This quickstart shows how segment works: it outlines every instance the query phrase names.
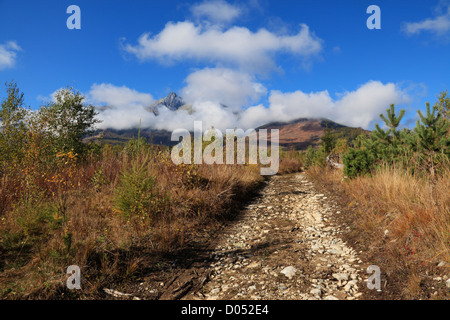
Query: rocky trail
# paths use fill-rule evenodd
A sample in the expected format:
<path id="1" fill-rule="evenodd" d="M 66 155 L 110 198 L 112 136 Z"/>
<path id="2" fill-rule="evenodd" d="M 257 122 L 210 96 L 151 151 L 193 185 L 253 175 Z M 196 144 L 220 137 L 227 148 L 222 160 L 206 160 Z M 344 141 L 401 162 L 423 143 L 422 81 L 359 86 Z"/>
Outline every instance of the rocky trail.
<path id="1" fill-rule="evenodd" d="M 303 173 L 298 173 L 272 177 L 256 198 L 244 208 L 236 219 L 220 232 L 210 245 L 177 273 L 151 289 L 146 282 L 140 283 L 134 298 L 170 300 L 178 299 L 187 300 L 318 300 L 351 300 L 362 298 L 367 274 L 357 253 L 341 237 L 348 227 L 336 222 L 335 217 L 341 214 L 337 205 L 323 194 L 319 194 Z"/>
<path id="2" fill-rule="evenodd" d="M 340 236 L 348 227 L 335 224 L 333 216 L 341 214 L 338 207 L 324 195 L 316 192 L 312 183 L 307 180 L 303 173 L 272 177 L 256 199 L 247 205 L 236 220 L 221 233 L 204 255 L 183 272 L 164 285 L 164 291 L 158 299 L 221 300 L 304 300 L 313 299 L 336 300 L 351 300 L 360 298 L 363 294 L 359 291 L 364 285 L 362 263 L 355 251 L 344 242 Z"/>
<path id="3" fill-rule="evenodd" d="M 212 262 L 210 266 L 210 279 L 201 289 L 185 298 L 192 299 L 300 300 L 311 299 L 356 299 L 362 295 L 358 289 L 363 286 L 361 261 L 353 250 L 340 237 L 341 227 L 333 223 L 332 216 L 341 212 L 322 194 L 318 194 L 303 174 L 273 177 L 264 189 L 260 198 L 247 206 L 236 223 L 222 234 L 213 252 Z"/>

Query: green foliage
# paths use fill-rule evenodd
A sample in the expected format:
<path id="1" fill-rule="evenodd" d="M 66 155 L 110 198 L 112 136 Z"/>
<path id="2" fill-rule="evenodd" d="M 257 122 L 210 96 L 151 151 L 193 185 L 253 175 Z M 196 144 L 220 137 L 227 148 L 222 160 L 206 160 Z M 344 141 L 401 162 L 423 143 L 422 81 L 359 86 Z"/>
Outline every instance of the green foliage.
<path id="1" fill-rule="evenodd" d="M 349 147 L 348 144 L 347 139 L 343 138 L 340 138 L 336 140 L 334 147 L 332 151 L 336 154 L 344 154 L 348 151 Z"/>
<path id="2" fill-rule="evenodd" d="M 148 157 L 141 159 L 133 159 L 130 165 L 126 164 L 123 169 L 120 178 L 119 184 L 116 189 L 115 198 L 115 205 L 117 209 L 124 213 L 127 219 L 129 219 L 136 216 L 144 220 L 150 216 L 151 203 L 154 196 L 153 193 L 153 187 L 155 182 L 154 178 L 150 175 L 148 168 Z"/>
<path id="3" fill-rule="evenodd" d="M 323 136 L 321 137 L 322 145 L 326 154 L 330 153 L 333 148 L 335 144 L 336 139 L 335 138 L 332 134 L 332 129 L 328 128 L 326 128 L 325 127 Z"/>
<path id="4" fill-rule="evenodd" d="M 136 140 L 134 137 L 128 141 L 125 145 L 124 149 L 124 152 L 133 157 L 141 153 L 142 152 L 147 153 L 149 149 L 149 144 L 148 144 L 146 139 L 145 138 L 141 138 L 140 134 L 141 128 L 141 120 L 139 124 L 138 134 L 138 138 Z"/>
<path id="5" fill-rule="evenodd" d="M 24 106 L 24 95 L 19 90 L 16 83 L 12 82 L 6 85 L 7 96 L 2 100 L 0 112 L 1 127 L 0 136 L 0 173 L 6 170 L 21 171 L 27 177 L 55 169 L 57 154 L 62 153 L 72 152 L 80 159 L 99 148 L 99 146 L 82 142 L 84 137 L 92 133 L 95 124 L 101 122 L 95 118 L 96 114 L 94 106 L 84 104 L 84 96 L 70 88 L 59 90 L 55 96 L 56 102 L 48 104 L 33 112 Z"/>
<path id="6" fill-rule="evenodd" d="M 360 175 L 364 175 L 370 173 L 374 167 L 376 159 L 374 155 L 370 150 L 366 149 L 357 149 L 351 148 L 343 157 L 343 161 L 345 165 L 344 170 L 344 174 L 348 177 L 354 177 Z"/>
<path id="7" fill-rule="evenodd" d="M 387 117 L 380 113 L 380 117 L 390 129 L 387 133 L 389 135 L 391 134 L 392 139 L 397 139 L 399 134 L 398 130 L 397 129 L 405 113 L 404 109 L 400 110 L 400 112 L 399 116 L 395 116 L 395 108 L 394 104 L 391 104 L 390 109 L 387 109 Z"/>
<path id="8" fill-rule="evenodd" d="M 349 128 L 339 128 L 333 129 L 326 127 L 323 135 L 321 138 L 321 143 L 318 148 L 314 148 L 313 146 L 309 146 L 303 155 L 303 159 L 305 168 L 307 168 L 316 165 L 320 167 L 326 167 L 327 156 L 331 153 L 340 155 L 348 151 L 349 137 L 356 137 L 356 132 L 365 132 L 361 129 Z"/>
<path id="9" fill-rule="evenodd" d="M 448 90 L 444 91 L 446 92 L 441 92 L 441 93 L 438 97 L 438 101 L 436 102 L 434 106 L 443 117 L 450 120 L 450 98 L 448 95 Z"/>
<path id="10" fill-rule="evenodd" d="M 1 102 L 0 117 L 1 124 L 0 139 L 0 162 L 3 164 L 7 164 L 13 161 L 23 158 L 24 145 L 26 134 L 26 127 L 25 123 L 29 110 L 24 105 L 24 94 L 19 91 L 17 84 L 11 81 L 10 83 L 5 83 L 6 87 L 7 97 Z"/>
<path id="11" fill-rule="evenodd" d="M 415 130 L 416 138 L 414 145 L 417 151 L 429 153 L 430 152 L 443 152 L 449 154 L 450 138 L 446 135 L 449 127 L 449 121 L 443 118 L 441 113 L 436 111 L 438 111 L 438 107 L 433 107 L 433 111 L 431 111 L 430 104 L 426 103 L 427 113 L 425 117 L 419 109 L 418 113 L 421 121 L 417 121 Z"/>
<path id="12" fill-rule="evenodd" d="M 40 108 L 38 114 L 40 123 L 44 124 L 43 128 L 48 135 L 50 135 L 54 146 L 58 151 L 65 152 L 72 151 L 81 156 L 85 154 L 88 149 L 87 144 L 83 143 L 82 139 L 86 136 L 93 133 L 95 125 L 101 121 L 95 118 L 97 114 L 94 106 L 84 104 L 85 97 L 81 94 L 71 88 L 66 88 L 58 91 L 55 96 L 56 101 Z"/>
<path id="13" fill-rule="evenodd" d="M 102 167 L 100 167 L 100 168 L 96 170 L 91 180 L 93 187 L 96 191 L 99 191 L 104 184 L 105 186 L 108 182 L 107 178 L 104 173 Z"/>
<path id="14" fill-rule="evenodd" d="M 346 140 L 347 144 L 348 145 L 349 145 L 360 135 L 365 135 L 367 134 L 365 130 L 361 128 L 341 127 L 335 129 L 330 133 L 333 137 L 333 147 L 334 147 L 338 140 L 342 139 Z"/>
<path id="15" fill-rule="evenodd" d="M 362 135 L 355 139 L 353 148 L 350 148 L 343 158 L 345 167 L 345 174 L 351 178 L 360 175 L 368 174 L 380 164 L 399 165 L 414 171 L 418 168 L 434 174 L 436 165 L 447 163 L 450 153 L 449 120 L 444 117 L 439 106 L 447 106 L 446 98 L 444 92 L 432 111 L 428 102 L 426 105 L 427 112 L 425 116 L 419 109 L 418 114 L 420 118 L 414 130 L 404 129 L 399 132 L 398 128 L 405 113 L 402 109 L 397 117 L 394 105 L 391 105 L 387 112 L 387 116 L 379 115 L 388 129 L 384 130 L 377 124 L 374 131 L 367 137 Z"/>
<path id="16" fill-rule="evenodd" d="M 133 138 L 128 141 L 127 142 L 124 147 L 123 150 L 128 155 L 133 157 L 136 156 L 142 152 L 146 153 L 149 149 L 149 144 L 148 144 L 146 139 L 144 138 L 138 137 L 140 138 Z"/>
<path id="17" fill-rule="evenodd" d="M 326 158 L 328 154 L 325 150 L 325 148 L 323 145 L 316 149 L 311 146 L 308 147 L 305 153 L 304 158 L 304 163 L 306 168 L 316 165 L 321 167 L 325 167 L 326 163 Z"/>

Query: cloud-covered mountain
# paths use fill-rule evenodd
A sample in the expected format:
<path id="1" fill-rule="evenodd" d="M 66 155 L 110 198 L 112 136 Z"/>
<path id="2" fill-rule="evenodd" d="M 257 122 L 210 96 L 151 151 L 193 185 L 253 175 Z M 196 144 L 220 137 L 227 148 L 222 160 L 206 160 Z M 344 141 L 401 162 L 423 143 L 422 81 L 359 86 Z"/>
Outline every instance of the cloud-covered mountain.
<path id="1" fill-rule="evenodd" d="M 365 133 L 365 130 L 358 128 L 351 128 L 323 118 L 300 118 L 289 121 L 277 121 L 269 122 L 255 129 L 268 129 L 268 139 L 270 140 L 271 129 L 279 129 L 279 142 L 281 146 L 287 148 L 294 147 L 295 149 L 304 150 L 310 145 L 315 145 L 319 143 L 321 137 L 324 133 L 325 128 L 331 128 L 342 132 L 343 136 L 355 138 L 357 134 Z M 145 109 L 156 118 L 160 117 L 161 110 L 169 110 L 175 115 L 182 110 L 190 110 L 191 114 L 196 111 L 192 109 L 192 105 L 186 103 L 183 99 L 172 91 L 168 96 L 153 103 Z M 107 128 L 99 132 L 97 136 L 102 136 L 104 142 L 115 144 L 123 143 L 134 137 L 138 137 L 138 128 L 122 129 Z M 163 129 L 148 127 L 141 127 L 140 136 L 145 138 L 151 143 L 172 146 L 178 143 L 171 141 L 171 131 Z M 223 109 L 228 107 L 222 105 Z M 209 129 L 204 126 L 204 130 Z"/>
<path id="2" fill-rule="evenodd" d="M 162 107 L 164 107 L 171 111 L 184 110 L 185 110 L 190 114 L 194 113 L 193 112 L 192 106 L 191 104 L 187 104 L 182 98 L 172 91 L 168 96 L 155 102 L 145 109 L 152 113 L 156 116 L 160 113 L 158 109 Z"/>

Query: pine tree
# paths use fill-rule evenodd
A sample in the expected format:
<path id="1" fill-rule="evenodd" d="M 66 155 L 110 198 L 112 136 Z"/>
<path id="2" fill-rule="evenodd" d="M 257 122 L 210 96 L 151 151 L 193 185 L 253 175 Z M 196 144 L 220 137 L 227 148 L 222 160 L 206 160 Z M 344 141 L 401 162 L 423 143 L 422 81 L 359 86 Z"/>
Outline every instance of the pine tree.
<path id="1" fill-rule="evenodd" d="M 327 127 L 327 128 L 324 129 L 324 133 L 322 137 L 321 136 L 322 146 L 323 146 L 326 153 L 328 154 L 331 152 L 335 145 L 336 140 L 332 133 L 333 130 Z"/>
<path id="2" fill-rule="evenodd" d="M 386 118 L 383 114 L 379 114 L 381 118 L 390 129 L 389 133 L 392 133 L 394 141 L 397 137 L 398 139 L 399 132 L 397 129 L 405 113 L 405 110 L 403 109 L 400 110 L 400 113 L 398 117 L 395 114 L 395 105 L 391 103 L 390 109 L 387 109 L 387 116 Z"/>
<path id="3" fill-rule="evenodd" d="M 391 104 L 389 109 L 387 109 L 387 117 L 380 113 L 380 117 L 385 123 L 385 124 L 389 129 L 386 131 L 380 128 L 380 126 L 376 123 L 376 128 L 371 135 L 372 149 L 378 159 L 391 163 L 397 160 L 398 156 L 404 152 L 404 142 L 401 138 L 401 134 L 398 128 L 405 113 L 404 109 L 400 110 L 398 117 L 395 112 L 395 105 Z M 366 141 L 366 147 L 368 147 L 367 142 Z"/>
<path id="4" fill-rule="evenodd" d="M 429 102 L 426 105 L 427 112 L 425 117 L 419 109 L 418 113 L 420 118 L 417 122 L 415 130 L 416 138 L 416 142 L 415 146 L 416 150 L 428 153 L 433 152 L 449 154 L 450 138 L 446 135 L 449 127 L 449 122 L 445 120 L 440 112 L 438 112 L 438 108 L 435 104 L 432 111 Z"/>
<path id="5" fill-rule="evenodd" d="M 439 113 L 443 115 L 442 116 L 448 120 L 450 120 L 450 98 L 448 95 L 448 90 L 445 91 L 440 93 L 439 97 L 438 95 L 438 100 L 435 104 L 434 107 L 436 107 Z"/>
<path id="6" fill-rule="evenodd" d="M 387 111 L 387 116 L 381 114 L 380 117 L 389 129 L 386 131 L 376 124 L 375 129 L 371 134 L 369 140 L 363 136 L 359 136 L 355 143 L 355 148 L 351 148 L 348 153 L 344 156 L 345 174 L 350 177 L 367 174 L 374 168 L 376 164 L 382 162 L 393 163 L 402 158 L 398 157 L 406 152 L 405 143 L 401 138 L 402 134 L 398 131 L 398 127 L 405 113 L 405 110 L 401 110 L 398 116 L 395 113 L 395 107 L 393 103 Z"/>

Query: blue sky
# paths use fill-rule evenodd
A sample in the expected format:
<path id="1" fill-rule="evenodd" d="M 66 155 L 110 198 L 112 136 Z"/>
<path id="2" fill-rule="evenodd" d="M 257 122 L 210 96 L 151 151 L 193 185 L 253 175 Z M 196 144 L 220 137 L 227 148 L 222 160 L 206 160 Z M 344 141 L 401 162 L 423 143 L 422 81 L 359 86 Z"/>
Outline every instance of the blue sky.
<path id="1" fill-rule="evenodd" d="M 0 0 L 0 79 L 2 83 L 14 79 L 25 94 L 26 103 L 35 109 L 50 99 L 55 90 L 71 85 L 86 95 L 88 102 L 98 105 L 110 105 L 110 109 L 99 115 L 105 127 L 125 128 L 135 126 L 141 119 L 146 126 L 169 129 L 191 126 L 194 120 L 202 120 L 208 125 L 231 127 L 254 127 L 273 120 L 286 121 L 301 117 L 326 117 L 347 125 L 371 128 L 380 121 L 378 115 L 393 103 L 407 110 L 406 127 L 414 124 L 417 109 L 424 109 L 426 101 L 435 102 L 438 94 L 450 87 L 450 1 L 374 1 L 354 0 L 332 1 L 305 0 L 193 1 L 126 1 Z M 172 91 L 177 92 L 194 106 L 195 113 L 191 115 L 163 110 L 158 118 L 145 111 L 145 107 Z M 68 30 L 66 8 L 73 3 L 81 8 L 81 30 Z M 369 30 L 366 25 L 368 5 L 377 4 L 381 10 L 381 30 Z"/>

